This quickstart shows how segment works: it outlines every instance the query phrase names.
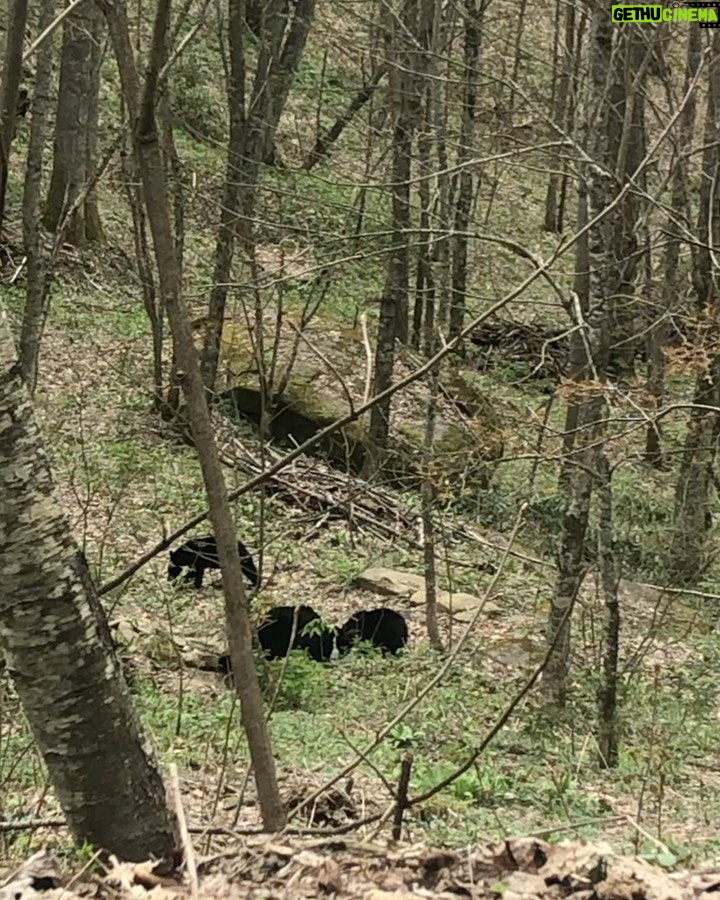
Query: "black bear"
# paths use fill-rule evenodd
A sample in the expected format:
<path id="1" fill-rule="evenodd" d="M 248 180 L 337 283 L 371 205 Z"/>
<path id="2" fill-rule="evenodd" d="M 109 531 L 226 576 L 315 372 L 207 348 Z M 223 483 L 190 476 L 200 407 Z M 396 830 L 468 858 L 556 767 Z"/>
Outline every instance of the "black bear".
<path id="1" fill-rule="evenodd" d="M 326 663 L 337 656 L 336 629 L 322 625 L 320 615 L 309 606 L 301 605 L 297 609 L 297 621 L 294 641 L 290 647 L 296 608 L 292 606 L 273 607 L 268 611 L 266 619 L 259 625 L 257 631 L 260 645 L 265 655 L 269 660 L 287 656 L 291 649 L 305 650 L 313 660 Z M 229 653 L 219 657 L 218 669 L 228 676 L 232 671 Z M 304 632 L 306 626 L 317 621 L 319 628 L 309 629 L 309 633 Z"/>
<path id="2" fill-rule="evenodd" d="M 16 101 L 15 115 L 18 117 L 25 118 L 27 113 L 30 108 L 30 100 L 27 88 L 20 87 L 18 91 Z"/>
<path id="3" fill-rule="evenodd" d="M 178 578 L 184 568 L 188 569 L 184 578 L 185 582 L 193 582 L 196 588 L 201 588 L 203 580 L 205 569 L 216 569 L 220 568 L 215 537 L 211 535 L 202 538 L 190 539 L 175 550 L 170 552 L 170 562 L 168 566 L 168 580 L 173 581 Z M 238 548 L 243 574 L 253 588 L 257 587 L 259 583 L 259 575 L 253 559 L 242 541 L 238 541 Z"/>
<path id="4" fill-rule="evenodd" d="M 305 650 L 317 662 L 328 662 L 337 654 L 335 630 L 323 625 L 319 614 L 309 606 L 301 605 L 297 607 L 297 619 L 294 642 L 290 644 L 296 612 L 296 606 L 281 606 L 270 609 L 266 619 L 258 628 L 258 635 L 261 647 L 269 659 L 284 657 L 293 649 Z M 316 627 L 305 629 L 312 622 L 319 623 Z"/>
<path id="5" fill-rule="evenodd" d="M 405 619 L 399 612 L 383 607 L 371 610 L 358 612 L 351 616 L 338 632 L 337 639 L 337 647 L 340 654 L 346 654 L 357 641 L 368 641 L 385 653 L 395 654 L 408 644 L 408 629 Z"/>

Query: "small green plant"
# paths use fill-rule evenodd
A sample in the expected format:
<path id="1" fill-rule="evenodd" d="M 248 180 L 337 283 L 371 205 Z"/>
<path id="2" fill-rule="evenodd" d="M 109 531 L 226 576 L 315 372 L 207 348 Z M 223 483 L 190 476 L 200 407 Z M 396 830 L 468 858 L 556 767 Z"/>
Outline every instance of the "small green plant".
<path id="1" fill-rule="evenodd" d="M 321 637 L 331 629 L 331 626 L 320 617 L 309 622 L 301 629 L 300 634 L 304 637 Z"/>
<path id="2" fill-rule="evenodd" d="M 318 695 L 322 688 L 325 674 L 323 666 L 312 660 L 304 651 L 297 650 L 290 653 L 287 659 L 274 660 L 267 665 L 267 694 L 274 697 L 277 691 L 276 710 L 299 710 L 316 705 Z"/>
<path id="3" fill-rule="evenodd" d="M 413 746 L 418 742 L 419 736 L 415 729 L 405 723 L 400 723 L 391 732 L 389 738 L 392 743 L 399 749 L 405 749 Z"/>
<path id="4" fill-rule="evenodd" d="M 680 861 L 678 857 L 668 849 L 654 848 L 640 855 L 642 858 L 653 864 L 669 869 L 676 867 Z"/>
<path id="5" fill-rule="evenodd" d="M 507 365 L 495 368 L 494 373 L 500 381 L 511 382 L 515 382 L 527 377 L 532 370 L 530 364 L 526 362 L 517 361 Z"/>

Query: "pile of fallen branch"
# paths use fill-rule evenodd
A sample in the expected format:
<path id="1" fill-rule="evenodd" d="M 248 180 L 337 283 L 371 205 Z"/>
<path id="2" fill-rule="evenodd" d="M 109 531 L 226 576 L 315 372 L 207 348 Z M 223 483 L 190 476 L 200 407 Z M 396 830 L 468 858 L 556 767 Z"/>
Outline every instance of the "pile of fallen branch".
<path id="1" fill-rule="evenodd" d="M 293 461 L 280 472 L 268 478 L 264 486 L 267 494 L 318 518 L 313 530 L 318 530 L 337 520 L 344 520 L 356 531 L 384 539 L 396 539 L 416 541 L 418 537 L 419 517 L 404 506 L 384 487 L 370 484 L 350 474 L 343 472 L 316 458 L 301 456 Z M 251 444 L 239 436 L 239 430 L 230 419 L 217 414 L 213 416 L 215 431 L 223 463 L 250 477 L 257 476 L 286 455 L 270 445 Z"/>
<path id="2" fill-rule="evenodd" d="M 565 328 L 554 328 L 537 323 L 530 324 L 487 320 L 480 325 L 469 335 L 469 340 L 478 349 L 477 366 L 481 372 L 498 367 L 521 366 L 528 371 L 525 377 L 536 379 L 550 379 L 557 381 L 566 374 L 570 345 L 569 329 Z"/>
<path id="3" fill-rule="evenodd" d="M 384 540 L 399 541 L 421 552 L 423 548 L 419 513 L 412 510 L 387 488 L 370 484 L 351 474 L 342 472 L 321 461 L 301 454 L 286 462 L 288 456 L 268 445 L 263 448 L 258 440 L 251 448 L 234 423 L 213 409 L 211 415 L 222 462 L 247 476 L 246 485 L 229 493 L 231 501 L 263 484 L 267 493 L 294 507 L 316 516 L 315 526 L 305 532 L 303 539 L 308 540 L 313 532 L 328 526 L 333 521 L 343 520 L 358 533 L 373 535 Z M 468 525 L 456 522 L 451 525 L 445 523 L 437 529 L 444 545 L 444 559 L 458 566 L 494 572 L 494 564 L 487 557 L 495 559 L 507 551 L 505 539 L 490 542 Z M 100 586 L 97 595 L 102 596 L 116 589 L 152 559 L 207 519 L 209 513 L 205 510 L 185 523 L 142 554 L 121 572 Z M 474 554 L 471 560 L 453 558 L 448 551 L 450 543 L 473 543 L 485 552 Z M 176 435 L 181 440 L 192 445 L 189 426 L 185 423 L 176 426 Z M 509 555 L 537 565 L 548 564 L 509 548 Z"/>
<path id="4" fill-rule="evenodd" d="M 417 550 L 422 550 L 420 513 L 412 510 L 388 488 L 370 483 L 350 473 L 343 472 L 316 458 L 301 456 L 293 461 L 280 472 L 268 478 L 264 486 L 268 494 L 317 518 L 315 524 L 306 531 L 305 538 L 337 521 L 345 521 L 353 532 L 391 541 L 398 541 Z M 214 414 L 214 425 L 223 463 L 250 477 L 255 477 L 285 456 L 271 446 L 265 446 L 263 455 L 259 444 L 252 446 L 239 435 L 239 430 L 230 419 Z M 483 548 L 472 561 L 473 566 L 493 568 L 489 560 L 500 555 L 505 547 L 492 544 L 467 525 L 455 522 L 442 530 L 445 543 L 471 543 Z"/>

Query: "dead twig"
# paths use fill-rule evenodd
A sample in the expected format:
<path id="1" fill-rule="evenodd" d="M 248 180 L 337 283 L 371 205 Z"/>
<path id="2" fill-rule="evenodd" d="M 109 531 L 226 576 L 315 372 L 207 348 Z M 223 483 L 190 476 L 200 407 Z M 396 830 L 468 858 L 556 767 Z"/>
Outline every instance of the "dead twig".
<path id="1" fill-rule="evenodd" d="M 194 850 L 190 836 L 182 802 L 177 765 L 173 763 L 170 767 L 170 777 L 174 808 L 176 814 L 187 874 L 190 884 L 191 896 L 194 900 L 198 897 L 199 887 L 196 860 Z"/>
<path id="2" fill-rule="evenodd" d="M 400 773 L 396 795 L 396 802 L 393 819 L 392 838 L 396 841 L 400 841 L 402 830 L 403 816 L 404 812 L 408 805 L 408 791 L 413 760 L 413 753 L 408 750 L 402 755 Z"/>

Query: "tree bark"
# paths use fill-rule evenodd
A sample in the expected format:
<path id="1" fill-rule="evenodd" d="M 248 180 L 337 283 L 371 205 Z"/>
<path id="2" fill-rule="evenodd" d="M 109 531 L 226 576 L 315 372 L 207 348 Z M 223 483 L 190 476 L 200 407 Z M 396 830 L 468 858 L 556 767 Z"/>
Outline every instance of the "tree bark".
<path id="1" fill-rule="evenodd" d="M 661 408 L 665 394 L 665 360 L 663 349 L 667 339 L 668 327 L 665 316 L 675 311 L 680 290 L 678 275 L 681 244 L 684 232 L 681 222 L 689 221 L 688 184 L 688 150 L 692 145 L 696 116 L 696 90 L 690 90 L 700 65 L 702 30 L 692 28 L 688 32 L 683 96 L 687 95 L 687 101 L 678 116 L 671 184 L 671 210 L 668 215 L 665 230 L 668 235 L 663 258 L 663 279 L 660 308 L 655 315 L 648 331 L 647 348 L 647 389 L 657 411 Z M 661 423 L 654 419 L 647 425 L 645 458 L 652 465 L 659 468 L 664 464 L 661 440 L 662 436 Z"/>
<path id="2" fill-rule="evenodd" d="M 575 50 L 575 23 L 576 9 L 574 0 L 569 0 L 563 5 L 565 10 L 565 21 L 563 50 L 556 62 L 560 69 L 556 84 L 552 114 L 553 120 L 562 137 L 566 136 L 567 116 L 570 89 Z M 545 203 L 544 229 L 550 232 L 559 233 L 562 227 L 563 211 L 560 204 L 562 172 L 561 168 L 563 164 L 560 151 L 553 155 L 550 166 L 551 172 L 549 177 Z"/>
<path id="3" fill-rule="evenodd" d="M 71 220 L 65 233 L 65 239 L 75 246 L 80 246 L 88 239 L 95 239 L 103 233 L 93 195 L 80 204 L 74 204 L 92 172 L 90 155 L 95 152 L 97 122 L 90 122 L 90 115 L 97 115 L 97 85 L 91 82 L 100 76 L 100 56 L 97 46 L 102 26 L 99 10 L 93 2 L 80 6 L 64 20 L 64 24 L 52 173 L 45 211 L 44 222 L 49 231 L 55 231 L 69 211 Z M 86 222 L 89 210 L 90 220 Z"/>
<path id="4" fill-rule="evenodd" d="M 266 830 L 279 830 L 285 823 L 285 813 L 279 795 L 274 763 L 252 651 L 252 634 L 234 525 L 187 309 L 181 294 L 178 262 L 172 233 L 164 164 L 159 144 L 155 113 L 158 79 L 170 17 L 170 0 L 158 0 L 152 47 L 135 134 L 135 144 L 155 253 L 162 299 L 172 330 L 179 378 L 188 408 L 188 418 L 203 477 L 221 568 L 225 600 L 225 614 L 234 679 L 240 702 L 242 719 L 253 765 L 262 820 Z M 117 2 L 103 3 L 119 65 L 125 69 L 123 85 L 137 84 L 124 4 Z"/>
<path id="5" fill-rule="evenodd" d="M 0 232 L 4 220 L 5 204 L 11 145 L 15 129 L 16 106 L 22 66 L 22 52 L 27 18 L 28 0 L 12 0 L 10 7 L 6 34 L 4 60 L 2 68 L 2 82 L 0 86 Z"/>
<path id="6" fill-rule="evenodd" d="M 476 0 L 465 0 L 464 63 L 463 101 L 462 109 L 463 115 L 457 155 L 457 164 L 459 172 L 455 194 L 455 206 L 454 235 L 452 240 L 451 287 L 449 329 L 449 337 L 454 339 L 463 329 L 466 304 L 468 253 L 468 228 L 473 201 L 477 187 L 469 162 L 474 150 L 478 70 L 481 36 L 481 14 L 478 10 Z"/>
<path id="7" fill-rule="evenodd" d="M 46 143 L 48 113 L 50 106 L 49 91 L 55 59 L 55 53 L 52 43 L 48 42 L 38 57 L 36 70 L 33 108 L 26 165 L 22 215 L 24 245 L 27 258 L 27 285 L 19 345 L 19 360 L 23 376 L 31 394 L 36 390 L 41 342 L 48 310 L 50 285 L 52 279 L 51 262 L 42 243 L 40 230 L 43 159 Z M 38 24 L 39 32 L 43 33 L 53 22 L 55 10 L 55 0 L 44 0 Z"/>
<path id="8" fill-rule="evenodd" d="M 83 556 L 75 542 L 57 496 L 46 453 L 28 393 L 15 360 L 15 349 L 4 313 L 0 312 L 0 472 L 0 551 L 5 581 L 0 597 L 0 643 L 18 695 L 76 842 L 88 842 L 130 861 L 173 855 L 178 845 L 158 768 L 145 742 L 113 650 L 107 623 Z"/>
<path id="9" fill-rule="evenodd" d="M 654 33 L 648 47 L 645 30 L 635 24 L 622 32 L 615 68 L 615 83 L 611 91 L 612 116 L 609 131 L 617 131 L 618 135 L 611 138 L 611 143 L 617 146 L 615 166 L 617 178 L 623 183 L 637 170 L 646 152 L 645 115 L 645 87 L 648 69 L 659 32 Z M 642 255 L 638 233 L 638 226 L 644 203 L 641 193 L 646 189 L 646 173 L 641 171 L 638 177 L 639 191 L 627 191 L 621 202 L 615 226 L 615 264 L 619 270 L 617 292 L 611 300 L 610 310 L 613 339 L 610 349 L 609 362 L 610 372 L 616 377 L 630 378 L 634 376 L 636 358 L 640 342 L 636 335 L 636 324 L 639 317 L 634 299 L 637 267 Z"/>
<path id="10" fill-rule="evenodd" d="M 245 67 L 243 29 L 246 12 L 244 0 L 228 0 L 228 22 L 230 58 L 230 70 L 228 80 L 228 98 L 230 114 L 230 129 L 225 184 L 215 254 L 215 267 L 201 362 L 204 383 L 209 391 L 213 388 L 217 374 L 226 300 L 233 260 L 243 190 L 249 189 L 249 185 L 241 187 L 247 124 L 245 109 Z"/>
<path id="11" fill-rule="evenodd" d="M 557 562 L 558 572 L 549 615 L 547 640 L 550 651 L 543 684 L 548 700 L 563 708 L 567 699 L 571 635 L 571 618 L 567 612 L 575 600 L 584 576 L 583 560 L 591 497 L 598 475 L 600 445 L 605 431 L 603 382 L 606 375 L 611 337 L 609 330 L 611 301 L 616 297 L 620 276 L 615 254 L 615 210 L 596 223 L 588 235 L 588 240 L 577 247 L 577 284 L 587 295 L 585 305 L 578 296 L 575 314 L 578 336 L 572 345 L 576 358 L 572 360 L 573 371 L 577 373 L 575 393 L 567 412 L 567 420 L 575 430 L 574 440 L 566 441 L 560 481 L 565 503 Z M 592 221 L 609 206 L 618 183 L 614 175 L 621 133 L 609 126 L 613 108 L 606 90 L 606 74 L 613 58 L 613 26 L 600 0 L 594 0 L 592 8 L 592 32 L 590 45 L 586 137 L 588 151 L 595 165 L 588 165 L 584 174 L 588 220 Z M 597 116 L 593 119 L 590 112 L 597 109 Z"/>
<path id="12" fill-rule="evenodd" d="M 720 422 L 716 410 L 720 402 L 720 357 L 714 356 L 696 381 L 693 409 L 690 414 L 675 497 L 674 525 L 668 568 L 673 578 L 684 583 L 695 583 L 701 576 L 706 566 L 706 527 L 713 460 Z M 708 67 L 708 87 L 696 242 L 693 246 L 693 269 L 692 276 L 698 320 L 708 315 L 717 316 L 720 303 L 716 273 L 711 248 L 720 243 L 720 196 L 718 185 L 720 168 L 720 34 L 713 30 L 711 51 Z"/>
<path id="13" fill-rule="evenodd" d="M 392 181 L 392 240 L 383 296 L 381 301 L 374 371 L 374 393 L 379 394 L 392 384 L 396 340 L 406 344 L 408 337 L 409 319 L 408 298 L 409 276 L 410 186 L 413 132 L 416 126 L 419 107 L 418 84 L 413 49 L 413 35 L 417 30 L 418 8 L 416 0 L 405 0 L 399 23 L 388 6 L 385 10 L 385 40 L 391 103 L 394 115 Z M 371 412 L 368 442 L 370 449 L 364 470 L 367 477 L 382 467 L 389 435 L 390 402 L 389 398 L 373 407 Z"/>
<path id="14" fill-rule="evenodd" d="M 600 499 L 599 546 L 599 565 L 605 609 L 603 641 L 603 660 L 602 681 L 598 691 L 598 745 L 601 768 L 612 768 L 617 765 L 619 756 L 619 736 L 617 710 L 618 669 L 620 626 L 621 622 L 618 595 L 618 583 L 617 566 L 613 548 L 614 538 L 611 470 L 606 455 L 600 449 L 597 455 Z"/>
<path id="15" fill-rule="evenodd" d="M 87 119 L 84 150 L 87 176 L 91 178 L 97 169 L 98 162 L 99 99 L 101 70 L 106 44 L 105 21 L 100 10 L 92 4 L 94 8 L 88 13 L 88 23 L 91 28 L 91 44 L 88 64 L 86 104 L 87 108 Z M 92 185 L 84 201 L 84 238 L 91 242 L 102 242 L 105 238 L 95 185 Z"/>
<path id="16" fill-rule="evenodd" d="M 424 93 L 424 115 L 417 143 L 418 197 L 420 209 L 420 225 L 418 242 L 415 287 L 415 296 L 413 309 L 411 343 L 415 348 L 420 349 L 423 335 L 427 338 L 422 349 L 428 356 L 432 355 L 429 344 L 433 340 L 435 315 L 434 304 L 435 296 L 432 264 L 431 191 L 432 108 L 431 85 L 427 83 Z"/>
<path id="17" fill-rule="evenodd" d="M 206 388 L 211 391 L 216 379 L 227 294 L 230 284 L 235 245 L 238 235 L 248 251 L 252 248 L 257 187 L 262 163 L 272 156 L 276 131 L 294 79 L 314 16 L 316 0 L 300 0 L 294 5 L 285 0 L 272 0 L 267 4 L 257 4 L 252 7 L 258 17 L 259 45 L 258 58 L 248 110 L 245 110 L 245 65 L 243 35 L 246 7 L 244 0 L 229 0 L 231 72 L 228 87 L 231 127 L 223 210 L 217 238 L 214 276 L 201 357 L 201 370 Z"/>
<path id="18" fill-rule="evenodd" d="M 434 513 L 435 492 L 432 477 L 432 468 L 439 389 L 439 364 L 430 371 L 428 397 L 425 424 L 423 455 L 424 470 L 421 491 L 423 534 L 423 548 L 426 601 L 425 602 L 426 624 L 430 646 L 437 651 L 442 651 L 443 647 L 439 629 L 437 607 L 437 584 L 435 560 L 436 549 Z M 432 346 L 431 353 L 436 349 Z"/>

